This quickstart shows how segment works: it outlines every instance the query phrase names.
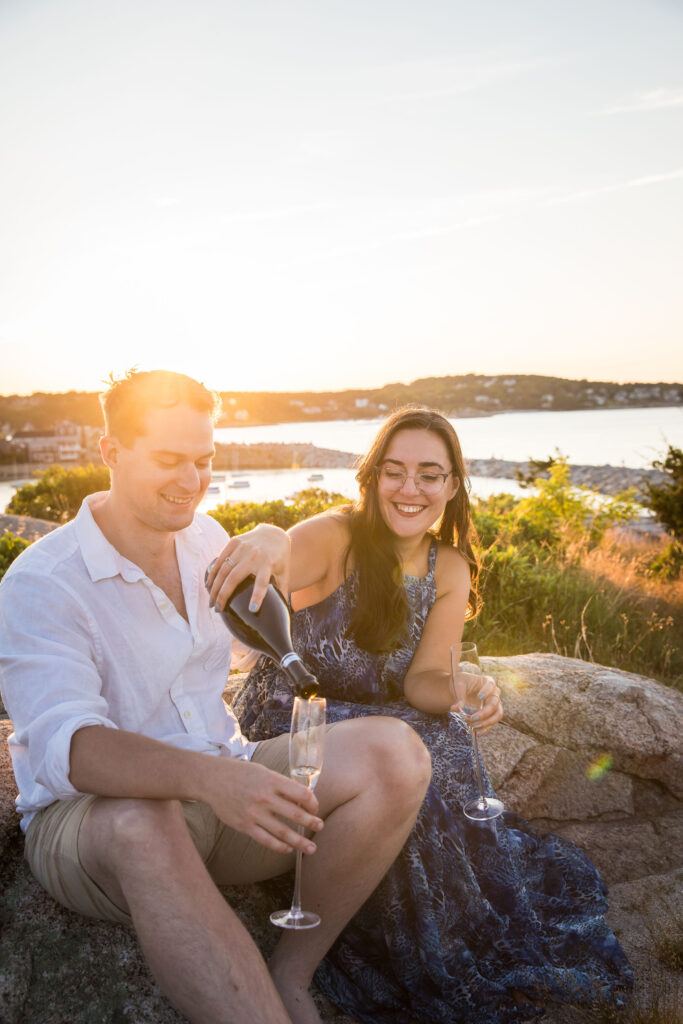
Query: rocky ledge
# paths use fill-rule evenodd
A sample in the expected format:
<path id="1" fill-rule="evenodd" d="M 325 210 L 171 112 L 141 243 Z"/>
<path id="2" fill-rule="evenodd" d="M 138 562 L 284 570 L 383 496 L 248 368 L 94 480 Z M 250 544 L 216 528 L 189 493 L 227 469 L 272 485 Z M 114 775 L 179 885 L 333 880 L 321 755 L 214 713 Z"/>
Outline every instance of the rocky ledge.
<path id="1" fill-rule="evenodd" d="M 535 654 L 485 660 L 485 669 L 498 678 L 506 707 L 506 720 L 482 738 L 483 755 L 505 805 L 530 819 L 538 828 L 562 833 L 581 844 L 597 864 L 610 888 L 609 920 L 634 965 L 637 977 L 636 1002 L 644 1007 L 657 998 L 680 1010 L 683 998 L 679 975 L 659 959 L 667 948 L 680 947 L 683 912 L 683 757 L 679 738 L 683 733 L 683 695 L 644 677 L 554 655 Z M 32 879 L 21 857 L 22 844 L 13 806 L 15 790 L 6 743 L 0 743 L 0 859 L 4 883 L 0 906 L 3 927 L 0 942 L 0 1020 L 5 1024 L 124 1024 L 183 1024 L 163 998 L 145 966 L 133 934 L 120 926 L 85 921 L 55 904 Z M 266 954 L 276 939 L 268 923 L 269 901 L 263 890 L 256 886 L 224 892 Z M 352 1023 L 320 997 L 321 1016 L 329 1024 Z M 545 1024 L 574 1020 L 572 1011 L 553 1008 L 544 1019 Z M 232 676 L 225 695 L 228 702 L 244 677 Z M 637 1019 L 675 1020 L 677 1012 L 673 1008 L 667 1017 Z M 7 719 L 0 726 L 5 736 L 12 731 Z"/>
<path id="2" fill-rule="evenodd" d="M 360 458 L 358 454 L 316 447 L 311 444 L 262 443 L 258 444 L 218 444 L 214 470 L 248 470 L 297 467 L 322 469 L 337 468 L 352 468 L 358 465 Z M 584 486 L 601 493 L 613 495 L 632 487 L 640 494 L 644 493 L 645 483 L 660 484 L 668 479 L 667 474 L 655 469 L 640 469 L 607 465 L 570 465 L 570 479 L 575 486 Z M 518 472 L 525 476 L 530 472 L 529 462 L 490 458 L 467 460 L 467 469 L 470 476 L 516 480 Z M 539 477 L 548 476 L 547 472 L 539 472 Z"/>

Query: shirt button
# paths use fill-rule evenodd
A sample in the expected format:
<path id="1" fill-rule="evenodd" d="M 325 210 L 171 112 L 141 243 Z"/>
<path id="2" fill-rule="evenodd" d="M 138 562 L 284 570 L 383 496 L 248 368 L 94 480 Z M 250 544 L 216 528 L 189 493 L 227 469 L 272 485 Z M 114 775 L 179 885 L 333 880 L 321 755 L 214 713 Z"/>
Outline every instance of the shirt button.
<path id="1" fill-rule="evenodd" d="M 184 713 L 184 717 L 187 719 L 191 718 L 192 717 L 192 713 L 190 710 L 186 710 Z"/>
<path id="2" fill-rule="evenodd" d="M 168 601 L 164 600 L 163 600 L 159 603 L 159 607 L 162 611 L 163 610 L 167 609 L 169 605 Z"/>

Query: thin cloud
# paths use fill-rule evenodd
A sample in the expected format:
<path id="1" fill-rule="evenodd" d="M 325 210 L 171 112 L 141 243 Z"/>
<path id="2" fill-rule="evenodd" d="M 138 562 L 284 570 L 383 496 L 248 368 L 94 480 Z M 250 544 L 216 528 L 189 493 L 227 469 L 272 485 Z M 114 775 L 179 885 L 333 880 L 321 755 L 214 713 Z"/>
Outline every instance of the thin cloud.
<path id="1" fill-rule="evenodd" d="M 392 103 L 419 100 L 427 100 L 467 94 L 487 87 L 499 81 L 538 71 L 557 63 L 557 58 L 535 57 L 510 57 L 487 54 L 483 55 L 468 55 L 456 58 L 427 60 L 398 64 L 376 69 L 383 83 L 392 82 L 394 88 L 389 92 L 377 95 L 375 103 Z M 415 88 L 410 88 L 410 83 L 420 84 Z"/>
<path id="2" fill-rule="evenodd" d="M 180 200 L 179 197 L 170 195 L 160 195 L 152 196 L 152 204 L 156 207 L 162 209 L 173 207 L 179 204 Z"/>
<path id="3" fill-rule="evenodd" d="M 277 221 L 300 217 L 330 209 L 329 203 L 318 203 L 283 207 L 277 207 L 226 214 L 219 218 L 222 224 L 231 224 L 247 222 L 266 222 Z"/>
<path id="4" fill-rule="evenodd" d="M 683 167 L 672 171 L 649 175 L 592 189 L 588 189 L 566 194 L 546 201 L 542 206 L 552 206 L 559 205 L 642 187 L 683 179 Z"/>
<path id="5" fill-rule="evenodd" d="M 683 90 L 676 91 L 668 89 L 655 89 L 635 96 L 622 102 L 598 112 L 598 116 L 603 116 L 628 113 L 648 112 L 683 107 Z"/>

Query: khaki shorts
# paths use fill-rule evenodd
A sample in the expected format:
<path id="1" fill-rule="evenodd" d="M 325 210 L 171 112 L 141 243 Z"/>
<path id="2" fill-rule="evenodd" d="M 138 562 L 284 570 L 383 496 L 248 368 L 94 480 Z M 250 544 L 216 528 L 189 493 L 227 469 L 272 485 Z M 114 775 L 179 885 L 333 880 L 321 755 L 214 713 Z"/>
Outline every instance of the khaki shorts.
<path id="1" fill-rule="evenodd" d="M 69 800 L 57 801 L 40 811 L 30 823 L 25 839 L 25 856 L 35 877 L 56 900 L 68 908 L 84 915 L 131 925 L 131 917 L 112 902 L 82 868 L 78 855 L 78 834 L 86 813 L 98 797 L 88 795 Z M 249 883 L 282 874 L 293 866 L 295 854 L 279 854 L 223 824 L 204 803 L 183 801 L 181 805 L 193 841 L 214 881 L 220 885 Z M 251 759 L 281 774 L 288 775 L 288 733 L 259 743 Z"/>

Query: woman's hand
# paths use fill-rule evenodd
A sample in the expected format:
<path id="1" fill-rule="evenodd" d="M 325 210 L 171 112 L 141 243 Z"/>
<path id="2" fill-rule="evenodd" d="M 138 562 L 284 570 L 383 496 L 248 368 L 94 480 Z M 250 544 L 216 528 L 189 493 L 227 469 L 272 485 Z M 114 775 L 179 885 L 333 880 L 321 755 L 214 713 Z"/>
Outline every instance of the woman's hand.
<path id="1" fill-rule="evenodd" d="M 503 718 L 503 707 L 500 694 L 500 690 L 493 677 L 476 674 L 467 674 L 466 678 L 467 682 L 466 699 L 455 702 L 451 707 L 451 711 L 461 713 L 464 706 L 479 708 L 473 715 L 462 715 L 468 724 L 473 726 L 479 734 L 483 734 Z"/>
<path id="2" fill-rule="evenodd" d="M 249 575 L 253 575 L 255 579 L 250 605 L 251 611 L 258 611 L 272 577 L 285 595 L 289 591 L 290 540 L 288 534 L 278 527 L 261 523 L 252 530 L 232 538 L 211 565 L 207 578 L 211 602 L 221 610 L 237 585 Z"/>

